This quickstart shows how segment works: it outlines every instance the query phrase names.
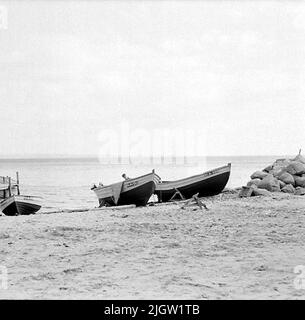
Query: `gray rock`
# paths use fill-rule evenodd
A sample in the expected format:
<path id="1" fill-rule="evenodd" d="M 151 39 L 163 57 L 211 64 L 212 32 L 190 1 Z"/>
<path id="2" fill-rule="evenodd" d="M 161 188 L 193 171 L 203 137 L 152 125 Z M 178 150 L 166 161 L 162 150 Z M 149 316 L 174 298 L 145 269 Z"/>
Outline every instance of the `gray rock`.
<path id="1" fill-rule="evenodd" d="M 278 159 L 274 162 L 273 166 L 285 167 L 289 165 L 291 162 L 291 160 L 287 159 Z"/>
<path id="2" fill-rule="evenodd" d="M 273 165 L 271 165 L 267 166 L 267 167 L 263 169 L 263 173 L 264 172 L 270 173 L 273 169 Z"/>
<path id="3" fill-rule="evenodd" d="M 253 191 L 254 196 L 270 196 L 273 194 L 269 191 L 264 189 L 254 188 Z"/>
<path id="4" fill-rule="evenodd" d="M 293 161 L 295 162 L 291 162 L 284 170 L 292 175 L 301 175 L 305 173 L 305 164 L 299 162 Z"/>
<path id="5" fill-rule="evenodd" d="M 282 188 L 286 186 L 284 185 L 286 185 L 283 181 L 279 180 L 280 187 L 282 190 Z"/>
<path id="6" fill-rule="evenodd" d="M 295 193 L 295 189 L 292 184 L 286 184 L 288 185 L 284 185 L 286 186 L 282 188 L 281 191 L 285 193 Z"/>
<path id="7" fill-rule="evenodd" d="M 247 184 L 247 186 L 252 186 L 253 185 L 258 186 L 259 182 L 260 184 L 261 179 L 258 178 L 250 180 Z"/>
<path id="8" fill-rule="evenodd" d="M 265 189 L 271 192 L 279 192 L 280 190 L 280 185 L 279 181 L 270 174 L 264 178 L 265 179 L 262 179 L 258 185 L 258 188 L 263 189 Z"/>
<path id="9" fill-rule="evenodd" d="M 294 176 L 295 181 L 295 185 L 298 187 L 305 187 L 305 177 Z"/>
<path id="10" fill-rule="evenodd" d="M 257 171 L 255 172 L 251 175 L 251 179 L 262 179 L 268 175 L 268 173 L 266 172 L 261 171 Z"/>
<path id="11" fill-rule="evenodd" d="M 291 161 L 295 161 L 305 164 L 305 158 L 300 154 L 299 154 Z"/>
<path id="12" fill-rule="evenodd" d="M 254 189 L 253 187 L 245 186 L 243 186 L 239 194 L 239 197 L 251 197 L 253 193 Z"/>
<path id="13" fill-rule="evenodd" d="M 305 195 L 305 188 L 299 187 L 298 186 L 295 190 L 295 193 L 293 194 L 298 195 Z"/>
<path id="14" fill-rule="evenodd" d="M 280 175 L 279 175 L 278 179 L 286 184 L 290 184 L 294 186 L 295 184 L 295 180 L 293 176 L 287 172 L 284 172 Z"/>

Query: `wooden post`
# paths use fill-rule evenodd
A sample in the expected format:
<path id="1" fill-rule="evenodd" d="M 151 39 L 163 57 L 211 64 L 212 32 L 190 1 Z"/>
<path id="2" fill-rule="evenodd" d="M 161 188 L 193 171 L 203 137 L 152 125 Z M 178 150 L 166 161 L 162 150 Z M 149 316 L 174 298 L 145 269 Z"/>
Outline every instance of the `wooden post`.
<path id="1" fill-rule="evenodd" d="M 17 194 L 20 195 L 19 180 L 19 173 L 17 170 L 16 174 L 17 186 Z"/>
<path id="2" fill-rule="evenodd" d="M 198 192 L 197 194 L 193 195 L 192 198 L 191 197 L 188 201 L 187 200 L 184 204 L 181 208 L 181 209 L 185 209 L 187 206 L 192 205 L 192 201 L 193 202 L 198 205 L 200 209 L 205 208 L 207 210 L 209 210 L 205 204 L 201 202 L 202 201 L 198 198 L 199 194 Z"/>
<path id="3" fill-rule="evenodd" d="M 9 177 L 9 197 L 11 197 L 11 177 Z"/>
<path id="4" fill-rule="evenodd" d="M 181 192 L 176 188 L 173 189 L 175 189 L 175 193 L 173 195 L 170 199 L 169 201 L 171 201 L 177 196 L 175 195 L 179 195 L 181 199 L 181 200 L 185 200 L 185 199 Z"/>

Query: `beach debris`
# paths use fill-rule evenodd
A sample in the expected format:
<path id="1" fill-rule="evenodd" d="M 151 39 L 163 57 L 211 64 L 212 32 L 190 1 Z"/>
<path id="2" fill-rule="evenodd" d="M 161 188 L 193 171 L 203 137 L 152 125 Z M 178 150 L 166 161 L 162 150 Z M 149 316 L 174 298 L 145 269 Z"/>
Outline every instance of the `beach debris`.
<path id="1" fill-rule="evenodd" d="M 265 271 L 269 268 L 268 267 L 264 265 L 262 265 L 254 267 L 254 270 L 259 271 Z"/>
<path id="2" fill-rule="evenodd" d="M 207 206 L 203 203 L 201 201 L 198 197 L 199 193 L 196 194 L 191 197 L 193 198 L 191 198 L 185 202 L 181 208 L 182 209 L 186 209 L 186 207 L 194 205 L 198 205 L 200 209 L 204 208 L 204 209 L 208 210 Z"/>
<path id="3" fill-rule="evenodd" d="M 127 209 L 136 208 L 136 205 L 131 204 L 131 205 L 112 206 L 97 207 L 93 208 L 83 208 L 67 209 L 55 211 L 46 212 L 46 214 L 63 213 L 73 213 L 92 212 L 97 212 L 105 210 L 107 211 L 111 211 L 122 210 Z"/>
<path id="4" fill-rule="evenodd" d="M 305 158 L 301 154 L 301 148 L 298 155 L 291 159 L 283 158 L 275 160 L 274 163 L 267 166 L 262 171 L 258 170 L 256 171 L 250 176 L 251 180 L 241 190 L 239 194 L 240 197 L 247 197 L 261 195 L 270 195 L 270 192 L 280 192 L 297 195 L 305 195 Z M 261 192 L 261 190 L 265 190 L 269 192 Z"/>
<path id="5" fill-rule="evenodd" d="M 175 192 L 172 197 L 171 197 L 169 201 L 173 201 L 176 197 L 177 196 L 179 196 L 181 200 L 185 200 L 185 198 L 180 191 L 176 188 L 174 188 Z"/>
<path id="6" fill-rule="evenodd" d="M 221 192 L 224 194 L 235 194 L 239 192 L 239 190 L 236 190 L 240 188 L 233 188 L 235 189 L 230 188 L 226 188 Z"/>

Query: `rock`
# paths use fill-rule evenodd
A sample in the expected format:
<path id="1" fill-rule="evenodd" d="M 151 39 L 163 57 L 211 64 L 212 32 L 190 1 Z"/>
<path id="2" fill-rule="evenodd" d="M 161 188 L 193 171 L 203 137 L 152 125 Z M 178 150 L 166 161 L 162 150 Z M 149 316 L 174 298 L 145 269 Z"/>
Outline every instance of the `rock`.
<path id="1" fill-rule="evenodd" d="M 305 164 L 305 158 L 300 154 L 299 154 L 291 161 L 295 161 Z"/>
<path id="2" fill-rule="evenodd" d="M 290 184 L 294 186 L 295 184 L 295 180 L 293 176 L 287 172 L 284 172 L 280 175 L 279 175 L 278 179 L 286 184 Z"/>
<path id="3" fill-rule="evenodd" d="M 279 192 L 280 190 L 280 185 L 279 181 L 270 174 L 269 174 L 264 178 L 262 179 L 258 185 L 258 188 L 263 189 L 265 189 L 272 192 Z"/>
<path id="4" fill-rule="evenodd" d="M 253 190 L 253 194 L 256 196 L 270 196 L 272 195 L 270 191 L 264 189 L 254 188 Z"/>
<path id="5" fill-rule="evenodd" d="M 285 167 L 275 166 L 271 172 L 270 170 L 270 174 L 271 174 L 275 177 L 277 178 L 282 175 L 282 173 L 286 172 L 285 169 Z"/>
<path id="6" fill-rule="evenodd" d="M 291 174 L 292 175 L 301 175 L 305 173 L 305 164 L 299 162 L 293 161 L 285 168 L 285 171 Z"/>
<path id="7" fill-rule="evenodd" d="M 305 177 L 294 176 L 295 181 L 295 185 L 298 187 L 305 187 Z"/>
<path id="8" fill-rule="evenodd" d="M 247 186 L 252 186 L 253 185 L 258 186 L 259 182 L 260 184 L 261 179 L 258 178 L 250 180 L 247 184 Z"/>
<path id="9" fill-rule="evenodd" d="M 284 185 L 286 186 L 282 188 L 281 191 L 285 193 L 295 193 L 295 189 L 292 184 L 286 184 L 288 185 Z"/>
<path id="10" fill-rule="evenodd" d="M 268 175 L 268 173 L 266 172 L 261 171 L 257 171 L 255 172 L 251 175 L 251 179 L 262 179 Z"/>
<path id="11" fill-rule="evenodd" d="M 298 186 L 295 190 L 295 193 L 293 194 L 298 195 L 305 195 L 305 188 L 299 187 Z"/>
<path id="12" fill-rule="evenodd" d="M 283 181 L 279 180 L 280 187 L 282 190 L 282 188 L 286 186 L 284 185 L 286 185 Z"/>
<path id="13" fill-rule="evenodd" d="M 273 166 L 286 167 L 291 163 L 291 160 L 287 159 L 278 159 L 274 162 Z"/>
<path id="14" fill-rule="evenodd" d="M 267 166 L 267 167 L 263 169 L 263 173 L 264 172 L 270 173 L 273 169 L 273 165 L 271 165 Z"/>
<path id="15" fill-rule="evenodd" d="M 239 194 L 239 197 L 251 197 L 253 193 L 254 189 L 253 187 L 245 186 L 243 186 Z"/>

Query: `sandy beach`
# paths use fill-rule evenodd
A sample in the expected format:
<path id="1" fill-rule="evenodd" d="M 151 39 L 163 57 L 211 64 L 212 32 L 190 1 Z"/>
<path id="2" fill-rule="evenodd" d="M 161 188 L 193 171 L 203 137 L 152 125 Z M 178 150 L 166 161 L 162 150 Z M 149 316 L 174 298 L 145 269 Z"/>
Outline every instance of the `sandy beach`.
<path id="1" fill-rule="evenodd" d="M 280 194 L 269 197 L 238 198 L 237 194 L 223 194 L 217 196 L 203 199 L 209 210 L 200 210 L 195 207 L 181 209 L 181 203 L 164 204 L 150 207 L 119 210 L 98 210 L 85 212 L 38 214 L 32 216 L 0 217 L 0 264 L 8 268 L 8 289 L 0 289 L 0 298 L 27 299 L 262 299 L 304 299 L 305 290 L 296 290 L 293 283 L 296 275 L 293 271 L 295 266 L 304 264 L 305 222 L 305 204 L 304 197 Z"/>

